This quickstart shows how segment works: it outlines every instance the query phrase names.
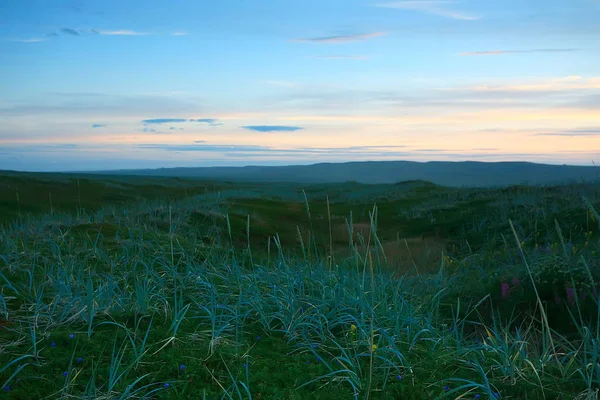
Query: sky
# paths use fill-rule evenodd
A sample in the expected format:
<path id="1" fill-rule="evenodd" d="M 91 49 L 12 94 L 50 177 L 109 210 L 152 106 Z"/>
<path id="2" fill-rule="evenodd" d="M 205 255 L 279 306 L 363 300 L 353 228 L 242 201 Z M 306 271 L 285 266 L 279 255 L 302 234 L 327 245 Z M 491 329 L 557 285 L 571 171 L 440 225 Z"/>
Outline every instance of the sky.
<path id="1" fill-rule="evenodd" d="M 591 165 L 600 163 L 600 0 L 466 0 L 458 1 L 296 0 L 142 0 L 0 0 L 0 169 L 35 171 L 73 171 L 190 166 L 276 165 L 375 160 L 529 161 L 556 164 Z"/>

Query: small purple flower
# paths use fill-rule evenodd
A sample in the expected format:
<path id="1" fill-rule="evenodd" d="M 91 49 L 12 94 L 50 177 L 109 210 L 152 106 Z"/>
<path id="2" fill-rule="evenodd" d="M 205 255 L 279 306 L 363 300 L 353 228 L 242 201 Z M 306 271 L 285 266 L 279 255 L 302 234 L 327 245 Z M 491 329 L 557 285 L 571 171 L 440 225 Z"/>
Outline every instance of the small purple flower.
<path id="1" fill-rule="evenodd" d="M 245 362 L 243 365 L 244 368 L 247 368 L 247 364 Z"/>
<path id="2" fill-rule="evenodd" d="M 75 335 L 72 333 L 70 335 L 69 333 L 69 338 L 72 339 L 73 339 Z"/>
<path id="3" fill-rule="evenodd" d="M 495 398 L 498 398 L 499 397 L 499 393 L 496 392 L 493 394 Z"/>
<path id="4" fill-rule="evenodd" d="M 10 385 L 9 387 L 8 385 L 4 387 L 4 391 L 10 391 Z"/>
<path id="5" fill-rule="evenodd" d="M 169 388 L 170 386 L 170 384 L 169 383 L 165 383 L 164 386 L 164 388 Z"/>
<path id="6" fill-rule="evenodd" d="M 509 297 L 510 293 L 510 287 L 508 283 L 502 283 L 501 288 L 501 294 L 503 298 L 505 298 Z"/>
<path id="7" fill-rule="evenodd" d="M 182 363 L 179 367 L 179 369 L 183 371 L 184 369 L 185 371 L 186 366 L 183 364 Z"/>
<path id="8" fill-rule="evenodd" d="M 480 394 L 476 394 L 475 397 L 475 399 L 480 399 L 481 395 L 480 397 Z"/>
<path id="9" fill-rule="evenodd" d="M 77 360 L 78 363 L 81 363 L 83 361 L 82 357 L 79 357 Z"/>
<path id="10" fill-rule="evenodd" d="M 308 361 L 306 361 L 306 365 L 309 365 L 311 363 Z"/>
<path id="11" fill-rule="evenodd" d="M 312 346 L 313 349 L 316 349 L 317 347 L 316 343 L 315 345 L 314 343 Z"/>
<path id="12" fill-rule="evenodd" d="M 397 375 L 397 379 L 400 380 L 402 380 L 402 375 Z"/>
<path id="13" fill-rule="evenodd" d="M 259 336 L 261 335 L 257 336 L 257 340 L 260 341 L 261 340 L 261 336 Z"/>
<path id="14" fill-rule="evenodd" d="M 450 388 L 447 384 L 444 389 L 445 391 L 449 391 L 450 389 Z"/>
<path id="15" fill-rule="evenodd" d="M 55 347 L 56 346 L 55 342 L 52 342 L 51 345 L 51 347 Z"/>
<path id="16" fill-rule="evenodd" d="M 64 371 L 63 374 L 63 376 L 66 376 L 64 377 L 68 376 L 68 371 Z"/>
<path id="17" fill-rule="evenodd" d="M 569 286 L 566 290 L 567 298 L 570 304 L 574 304 L 575 303 L 576 293 L 574 288 L 570 287 Z"/>

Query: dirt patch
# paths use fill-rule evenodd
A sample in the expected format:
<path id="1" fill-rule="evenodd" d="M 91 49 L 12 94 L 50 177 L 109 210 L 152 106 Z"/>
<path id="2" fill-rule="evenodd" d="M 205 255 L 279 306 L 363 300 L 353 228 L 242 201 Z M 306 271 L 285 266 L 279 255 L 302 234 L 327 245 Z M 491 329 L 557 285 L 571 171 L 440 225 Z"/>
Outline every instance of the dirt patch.
<path id="1" fill-rule="evenodd" d="M 400 238 L 400 240 L 383 242 L 382 245 L 388 267 L 400 274 L 426 273 L 431 273 L 436 272 L 439 268 L 444 248 L 444 242 L 435 238 Z M 359 254 L 365 254 L 365 246 L 358 246 Z"/>

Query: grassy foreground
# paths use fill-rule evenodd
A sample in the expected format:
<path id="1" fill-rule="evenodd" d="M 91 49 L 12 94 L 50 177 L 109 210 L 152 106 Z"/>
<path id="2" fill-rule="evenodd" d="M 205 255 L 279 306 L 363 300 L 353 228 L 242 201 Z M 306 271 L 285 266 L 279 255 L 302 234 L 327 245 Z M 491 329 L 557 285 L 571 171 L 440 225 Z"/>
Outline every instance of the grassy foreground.
<path id="1" fill-rule="evenodd" d="M 166 179 L 156 182 L 117 181 L 100 177 L 86 180 L 86 189 L 75 178 L 10 176 L 0 179 L 3 190 L 2 207 L 5 224 L 0 233 L 0 369 L 1 399 L 180 399 L 497 399 L 597 399 L 600 385 L 600 319 L 598 294 L 600 271 L 600 185 L 586 184 L 544 188 L 448 189 L 421 182 L 374 186 L 353 184 L 299 186 L 213 183 Z M 41 181 L 53 196 L 39 195 Z"/>

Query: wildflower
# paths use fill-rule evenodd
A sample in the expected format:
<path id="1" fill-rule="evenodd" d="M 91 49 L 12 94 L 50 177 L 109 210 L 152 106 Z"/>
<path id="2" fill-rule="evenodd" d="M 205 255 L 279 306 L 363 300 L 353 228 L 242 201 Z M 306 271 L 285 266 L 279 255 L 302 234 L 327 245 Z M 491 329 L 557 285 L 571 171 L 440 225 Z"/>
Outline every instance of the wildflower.
<path id="1" fill-rule="evenodd" d="M 316 343 L 315 345 L 314 343 L 312 346 L 313 349 L 316 349 L 317 347 Z"/>
<path id="2" fill-rule="evenodd" d="M 70 340 L 71 339 L 73 339 L 75 335 L 72 333 L 69 335 Z"/>
<path id="3" fill-rule="evenodd" d="M 243 365 L 244 368 L 247 368 L 247 364 L 245 362 Z"/>
<path id="4" fill-rule="evenodd" d="M 259 336 L 261 335 L 257 336 L 257 340 L 260 341 L 261 340 L 261 336 Z"/>
<path id="5" fill-rule="evenodd" d="M 575 299 L 576 295 L 575 293 L 575 289 L 571 287 L 567 287 L 569 288 L 566 288 L 566 292 L 568 301 L 572 304 L 575 303 Z"/>
<path id="6" fill-rule="evenodd" d="M 9 387 L 8 385 L 4 387 L 4 391 L 10 391 L 10 385 Z"/>
<path id="7" fill-rule="evenodd" d="M 51 345 L 51 347 L 55 347 L 56 346 L 55 342 L 52 342 Z"/>
<path id="8" fill-rule="evenodd" d="M 64 371 L 63 374 L 63 376 L 66 376 L 64 377 L 68 376 L 68 371 Z"/>
<path id="9" fill-rule="evenodd" d="M 377 350 L 378 346 L 374 344 L 372 346 L 372 350 L 373 352 Z"/>
<path id="10" fill-rule="evenodd" d="M 447 384 L 444 389 L 445 391 L 449 391 L 450 389 L 450 388 Z"/>
<path id="11" fill-rule="evenodd" d="M 183 371 L 184 369 L 185 371 L 186 366 L 183 364 L 182 363 L 179 367 L 179 369 Z"/>
<path id="12" fill-rule="evenodd" d="M 475 399 L 479 399 L 481 397 L 480 394 L 476 394 L 475 397 Z"/>
<path id="13" fill-rule="evenodd" d="M 498 398 L 499 397 L 499 393 L 496 392 L 492 395 L 494 395 L 494 397 Z"/>
<path id="14" fill-rule="evenodd" d="M 83 361 L 82 357 L 79 357 L 77 360 L 78 363 L 81 363 Z"/>
<path id="15" fill-rule="evenodd" d="M 397 379 L 400 380 L 402 380 L 402 376 L 401 375 L 397 375 Z"/>
<path id="16" fill-rule="evenodd" d="M 351 331 L 356 331 L 357 329 L 356 325 L 352 324 L 351 327 Z"/>
<path id="17" fill-rule="evenodd" d="M 169 383 L 165 383 L 164 386 L 164 388 L 169 388 L 170 386 L 170 384 Z"/>
<path id="18" fill-rule="evenodd" d="M 509 297 L 510 293 L 510 289 L 509 284 L 505 283 L 502 283 L 501 290 L 501 294 L 503 298 L 505 298 Z"/>

